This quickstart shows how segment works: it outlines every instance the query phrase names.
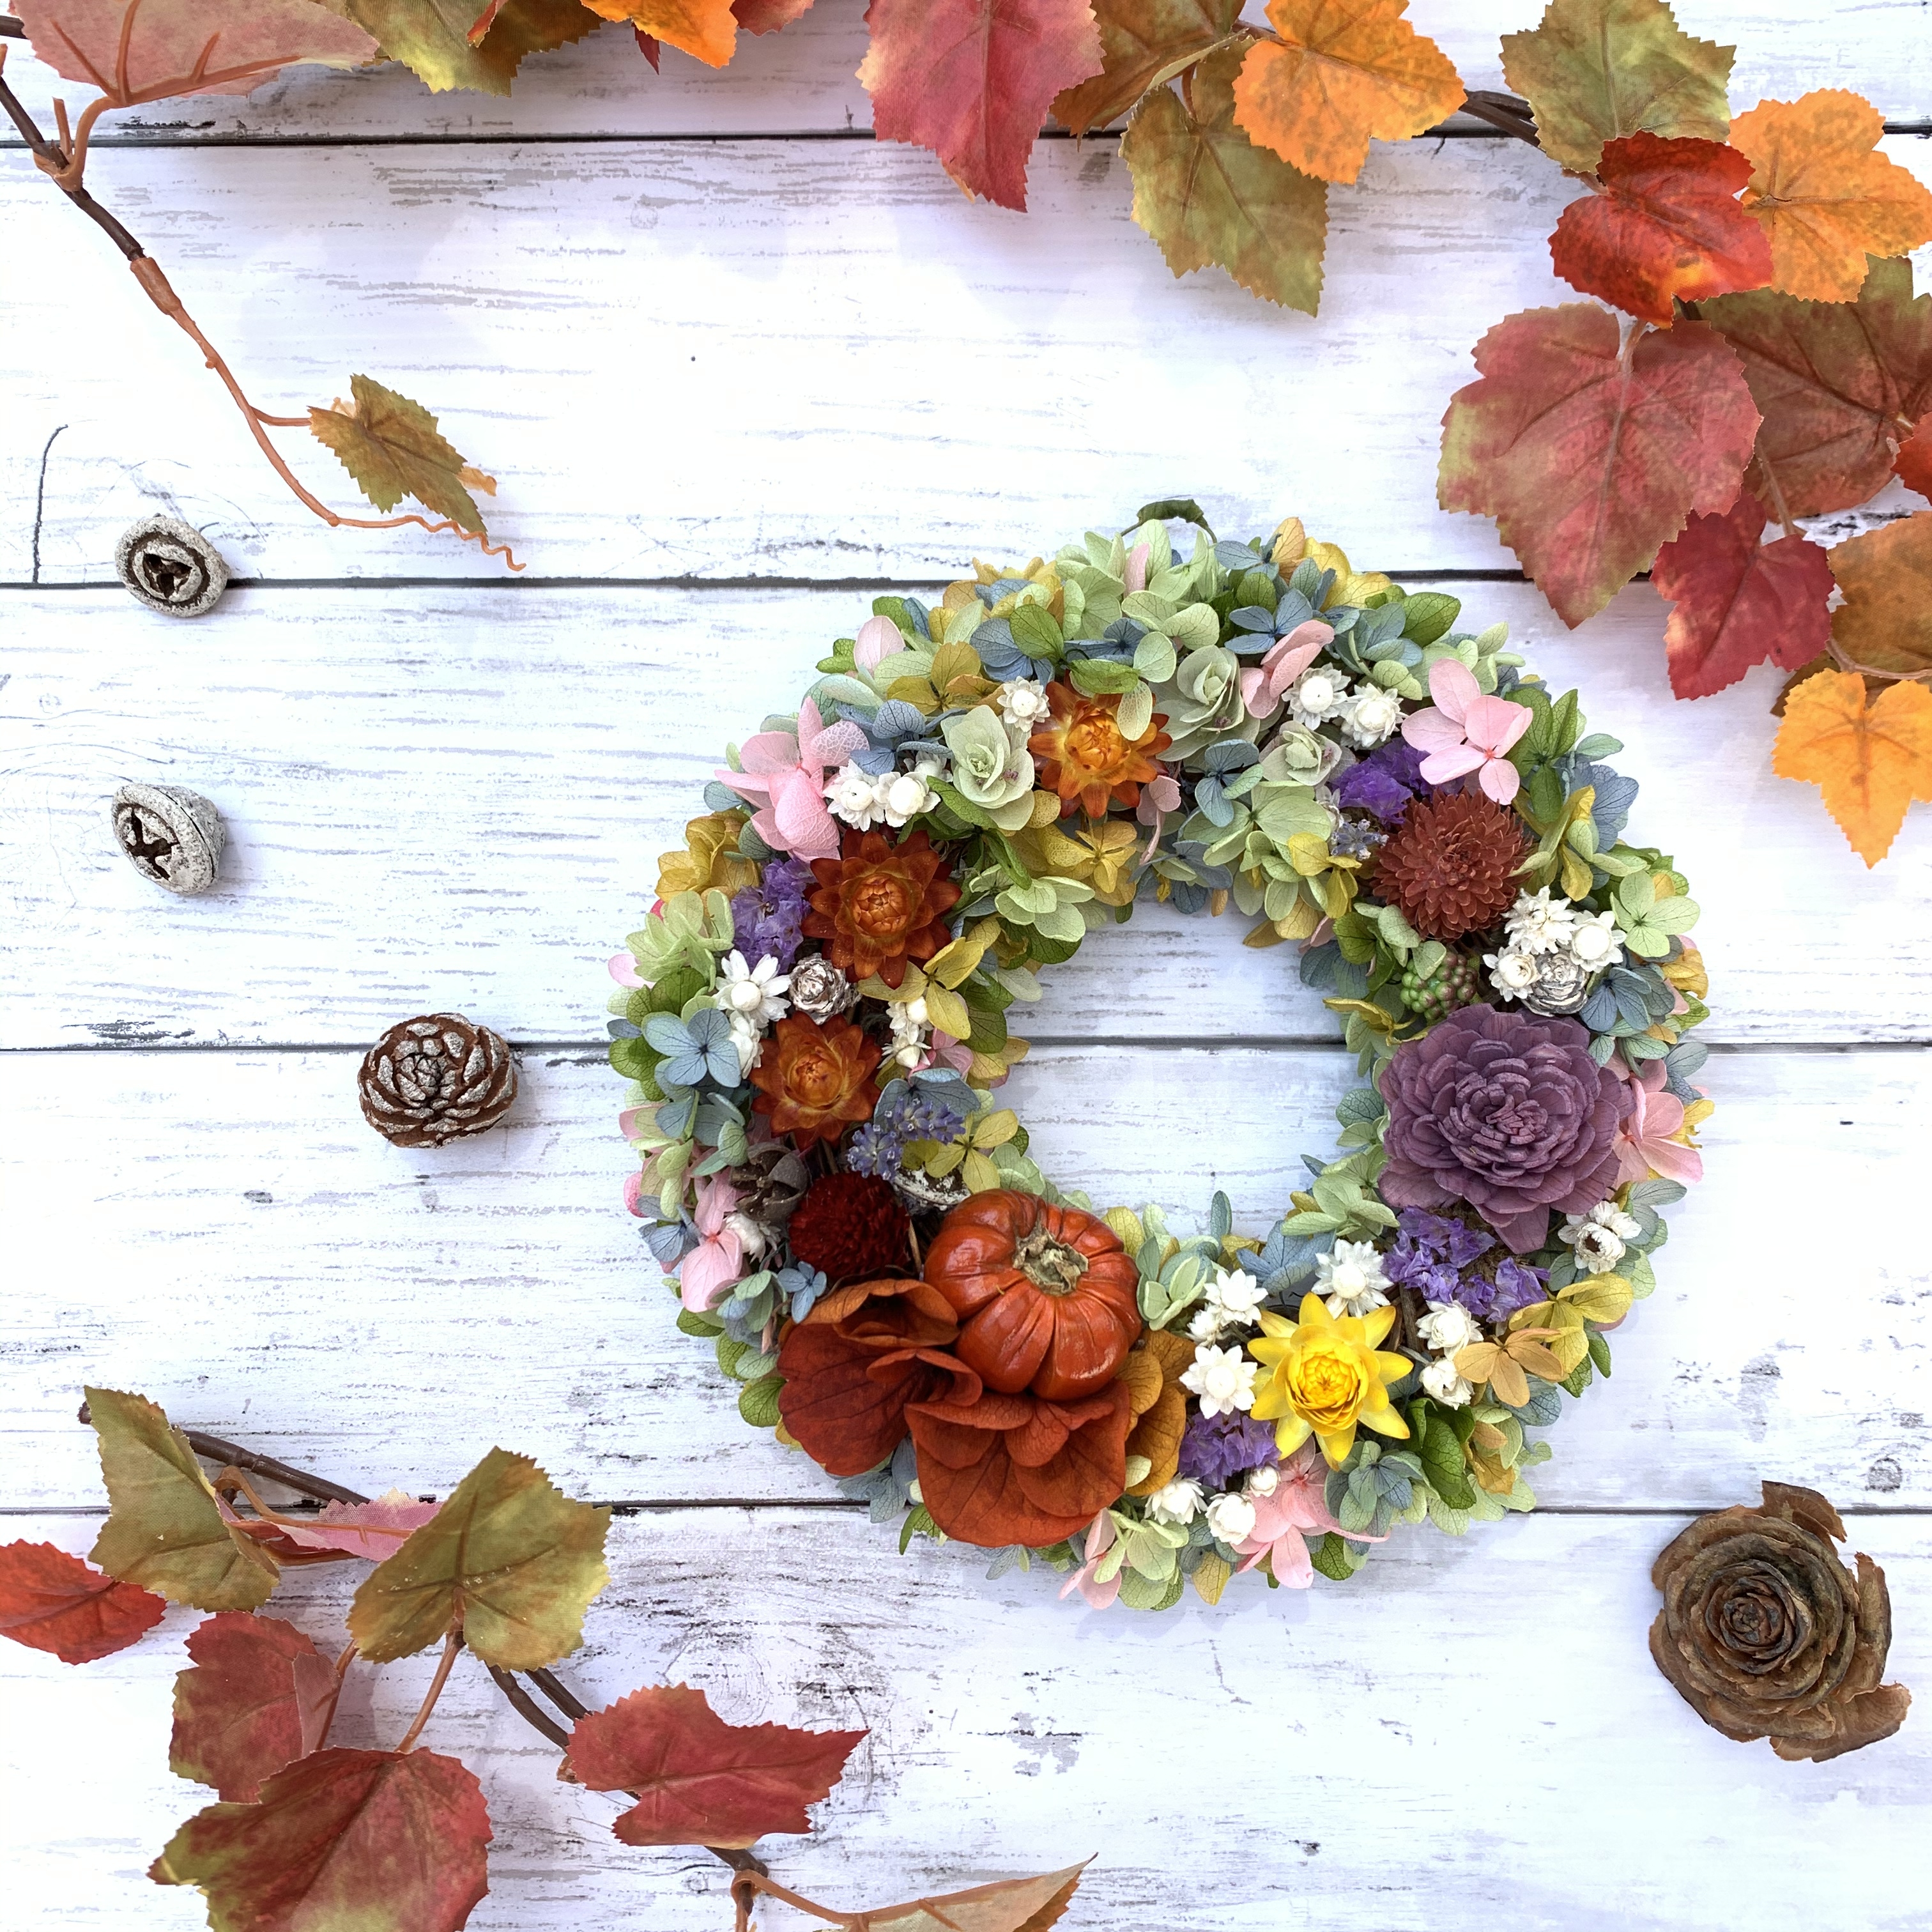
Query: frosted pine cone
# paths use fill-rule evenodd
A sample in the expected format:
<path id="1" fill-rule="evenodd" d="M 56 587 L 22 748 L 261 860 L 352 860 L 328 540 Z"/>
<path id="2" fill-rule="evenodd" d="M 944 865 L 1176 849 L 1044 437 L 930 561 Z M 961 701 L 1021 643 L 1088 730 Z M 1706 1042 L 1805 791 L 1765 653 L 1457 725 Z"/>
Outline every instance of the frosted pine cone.
<path id="1" fill-rule="evenodd" d="M 486 1131 L 503 1118 L 515 1098 L 518 1078 L 509 1046 L 499 1034 L 454 1014 L 439 1014 L 414 1018 L 392 1027 L 370 1051 L 359 1070 L 362 1109 L 368 1124 L 394 1144 L 406 1147 L 440 1146 L 449 1140 Z"/>

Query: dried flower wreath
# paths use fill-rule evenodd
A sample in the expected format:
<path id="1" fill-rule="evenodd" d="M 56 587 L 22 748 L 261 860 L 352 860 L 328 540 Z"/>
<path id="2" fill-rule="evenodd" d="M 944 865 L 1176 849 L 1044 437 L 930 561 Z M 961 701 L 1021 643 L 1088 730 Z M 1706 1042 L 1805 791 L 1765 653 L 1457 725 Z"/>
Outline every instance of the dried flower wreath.
<path id="1" fill-rule="evenodd" d="M 1531 1437 L 1610 1364 L 1606 1333 L 1650 1288 L 1662 1209 L 1700 1175 L 1702 962 L 1684 935 L 1698 914 L 1669 856 L 1622 837 L 1636 786 L 1604 762 L 1621 748 L 1522 672 L 1501 626 L 1461 633 L 1457 600 L 1360 572 L 1292 519 L 1260 542 L 1218 542 L 1191 502 L 1148 506 L 1132 528 L 951 586 L 937 608 L 890 596 L 826 658 L 800 707 L 734 748 L 658 880 L 658 904 L 614 960 L 611 1061 L 634 1084 L 622 1129 L 644 1156 L 628 1196 L 692 1335 L 711 1339 L 746 1420 L 803 1450 L 902 1530 L 1001 1550 L 995 1570 L 1042 1555 L 1092 1603 L 1166 1607 L 1189 1580 L 1211 1601 L 1238 1568 L 1292 1586 L 1350 1574 L 1396 1524 L 1429 1520 L 1449 1532 L 1534 1504 L 1525 1472 L 1550 1453 Z M 1240 1237 L 1219 1194 L 1202 1233 L 1178 1237 L 1157 1208 L 1096 1209 L 1041 1173 L 1017 1116 L 991 1096 L 1026 1050 L 1006 1016 L 1100 923 L 1124 922 L 1141 899 L 1256 918 L 1249 945 L 1300 942 L 1301 975 L 1341 1017 L 1365 1082 L 1340 1102 L 1341 1142 L 1264 1240 Z M 1186 557 L 1168 534 L 1176 518 L 1199 526 Z"/>

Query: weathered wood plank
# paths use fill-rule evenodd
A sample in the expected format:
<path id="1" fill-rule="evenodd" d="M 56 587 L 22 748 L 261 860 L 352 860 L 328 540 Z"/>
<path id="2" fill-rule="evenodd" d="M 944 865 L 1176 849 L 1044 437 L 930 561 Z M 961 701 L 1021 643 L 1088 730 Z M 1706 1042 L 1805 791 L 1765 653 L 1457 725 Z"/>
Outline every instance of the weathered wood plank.
<path id="1" fill-rule="evenodd" d="M 83 1382 L 142 1389 L 185 1423 L 248 1442 L 364 1490 L 446 1485 L 453 1444 L 502 1429 L 579 1493 L 649 1499 L 826 1498 L 829 1480 L 743 1424 L 705 1346 L 685 1336 L 618 1196 L 629 1158 L 614 1129 L 622 1084 L 590 1055 L 526 1055 L 522 1096 L 505 1127 L 437 1152 L 394 1150 L 365 1127 L 356 1106 L 352 1053 L 14 1054 L 1 1059 L 14 1252 L 4 1347 L 8 1502 L 37 1507 L 84 1504 L 95 1480 L 90 1436 L 72 1420 Z M 1762 1472 L 1893 1507 L 1932 1503 L 1932 1452 L 1923 1394 L 1932 1365 L 1932 1276 L 1898 1241 L 1898 1202 L 1911 1198 L 1932 1114 L 1917 1053 L 1765 1052 L 1714 1058 L 1706 1183 L 1674 1215 L 1657 1292 L 1616 1334 L 1615 1377 L 1564 1414 L 1537 1492 L 1562 1507 L 1702 1507 L 1727 1498 Z M 1158 1199 L 1192 1216 L 1222 1186 L 1243 1228 L 1263 1232 L 1301 1177 L 1300 1155 L 1333 1150 L 1333 1108 L 1352 1071 L 1339 1052 L 1115 1048 L 1042 1050 L 1009 1087 L 1046 1171 L 1106 1204 Z"/>
<path id="2" fill-rule="evenodd" d="M 920 1549 L 902 1560 L 860 1519 L 818 1512 L 706 1510 L 646 1514 L 613 1523 L 610 1588 L 590 1615 L 590 1646 L 562 1674 L 595 1707 L 646 1682 L 693 1682 L 734 1720 L 872 1729 L 811 1840 L 769 1839 L 760 1847 L 782 1879 L 809 1896 L 848 1908 L 1098 1856 L 1066 1923 L 1084 1932 L 1511 1926 L 1532 1932 L 1801 1924 L 1826 1932 L 1898 1932 L 1924 1924 L 1923 1875 L 1903 1850 L 1924 1832 L 1932 1731 L 1914 1721 L 1888 1742 L 1824 1766 L 1790 1766 L 1705 1729 L 1652 1667 L 1644 1637 L 1656 1604 L 1648 1566 L 1682 1518 L 1534 1519 L 1498 1526 L 1483 1543 L 1390 1545 L 1354 1582 L 1297 1595 L 1234 1586 L 1214 1611 L 1190 1603 L 1157 1619 L 1056 1603 L 1050 1578 L 1015 1575 L 989 1584 L 962 1552 Z M 166 1773 L 170 1694 L 194 1613 L 177 1611 L 136 1651 L 76 1670 L 12 1646 L 0 1646 L 14 1890 L 40 1927 L 190 1928 L 204 1922 L 196 1895 L 151 1887 L 144 1870 L 178 1823 L 213 1795 Z M 481 1932 L 592 1924 L 719 1932 L 730 1922 L 722 1867 L 694 1853 L 627 1850 L 609 1835 L 616 1802 L 556 1780 L 554 1756 L 465 1659 L 445 1694 L 426 1742 L 465 1757 L 492 1806 L 491 1894 L 470 1922 Z M 1923 1601 L 1932 1588 L 1932 1532 L 1923 1519 L 1861 1519 L 1851 1539 L 1886 1568 L 1900 1618 L 1889 1676 L 1922 1686 L 1932 1673 Z M 428 1658 L 352 1676 L 334 1742 L 393 1744 L 421 1697 Z M 326 1643 L 337 1642 L 350 1580 L 306 1572 L 272 1606 Z M 92 1521 L 27 1516 L 10 1532 L 86 1551 Z M 1472 1799 L 1473 1760 L 1490 1768 L 1487 1802 Z M 807 1922 L 776 1910 L 760 1921 L 788 1930 Z"/>
<path id="3" fill-rule="evenodd" d="M 1267 526 L 1286 494 L 1350 551 L 1405 570 L 1512 566 L 1487 520 L 1435 508 L 1436 426 L 1481 333 L 1514 308 L 1562 300 L 1545 239 L 1574 185 L 1526 148 L 1457 141 L 1383 151 L 1333 202 L 1327 300 L 1319 322 L 1271 309 L 1216 272 L 1177 283 L 1130 217 L 1124 169 L 1114 147 L 1046 144 L 1029 219 L 967 203 L 922 154 L 883 144 L 802 142 L 103 152 L 89 178 L 154 254 L 259 406 L 284 414 L 344 392 L 352 369 L 368 370 L 425 402 L 463 452 L 502 478 L 491 526 L 545 576 L 946 575 L 959 558 L 1105 518 L 1177 488 L 1208 492 L 1231 527 Z M 103 580 L 118 532 L 139 514 L 164 508 L 208 530 L 242 574 L 286 578 L 493 573 L 472 548 L 413 532 L 332 532 L 285 492 L 188 340 L 141 302 L 119 258 L 22 164 L 0 176 L 0 203 L 16 260 L 60 266 L 13 280 L 0 335 L 10 388 L 0 463 L 0 580 L 33 577 L 47 581 Z M 282 434 L 298 470 L 344 508 L 354 497 L 332 458 L 298 430 Z M 1888 151 L 1932 178 L 1932 142 L 1894 137 Z"/>
<path id="4" fill-rule="evenodd" d="M 115 117 L 108 127 L 170 139 L 364 137 L 394 135 L 494 136 L 700 135 L 838 132 L 871 126 L 870 100 L 855 76 L 868 41 L 860 0 L 820 0 L 780 36 L 741 36 L 731 64 L 717 71 L 668 48 L 658 76 L 641 62 L 626 27 L 611 26 L 570 47 L 526 62 L 508 99 L 468 93 L 433 94 L 399 65 L 348 75 L 302 70 L 250 97 L 170 101 Z M 1916 0 L 1869 0 L 1858 10 L 1856 33 L 1821 32 L 1816 20 L 1756 0 L 1685 0 L 1675 9 L 1688 31 L 1737 46 L 1730 94 L 1740 112 L 1767 95 L 1789 99 L 1816 87 L 1844 87 L 1864 93 L 1893 120 L 1932 117 L 1932 51 Z M 1418 0 L 1409 17 L 1439 44 L 1470 88 L 1503 88 L 1498 36 L 1535 25 L 1543 0 L 1494 0 L 1479 9 L 1456 6 L 1454 0 Z M 57 92 L 74 101 L 87 96 L 17 48 L 9 61 L 9 84 L 48 122 L 47 104 Z"/>
<path id="5" fill-rule="evenodd" d="M 676 842 L 727 739 L 747 736 L 768 707 L 794 706 L 818 656 L 869 610 L 866 592 L 451 589 L 243 591 L 192 628 L 143 611 L 119 591 L 8 595 L 0 604 L 15 641 L 0 702 L 0 900 L 9 910 L 13 982 L 0 1010 L 0 1046 L 188 1041 L 364 1043 L 410 1012 L 454 1005 L 518 1039 L 599 1039 L 609 985 L 602 966 L 651 902 L 658 852 Z M 1886 864 L 1868 874 L 1822 812 L 1814 790 L 1770 775 L 1772 673 L 1695 705 L 1671 701 L 1662 669 L 1660 603 L 1642 586 L 1573 637 L 1525 586 L 1457 585 L 1473 625 L 1504 618 L 1556 688 L 1580 685 L 1592 724 L 1627 740 L 1617 763 L 1642 783 L 1634 832 L 1674 852 L 1692 877 L 1714 980 L 1712 1037 L 1729 1040 L 1924 1039 L 1932 982 L 1921 915 L 1932 897 L 1932 819 L 1915 813 Z M 1190 920 L 1143 907 L 1127 928 L 1100 931 L 1021 1030 L 1046 1035 L 1329 1036 L 1333 1018 L 1298 982 L 1290 952 L 1240 947 L 1241 919 Z M 126 778 L 190 785 L 220 805 L 231 841 L 219 891 L 182 902 L 140 878 L 112 844 L 105 802 Z M 1030 530 L 1016 540 L 1022 556 L 1060 533 Z"/>

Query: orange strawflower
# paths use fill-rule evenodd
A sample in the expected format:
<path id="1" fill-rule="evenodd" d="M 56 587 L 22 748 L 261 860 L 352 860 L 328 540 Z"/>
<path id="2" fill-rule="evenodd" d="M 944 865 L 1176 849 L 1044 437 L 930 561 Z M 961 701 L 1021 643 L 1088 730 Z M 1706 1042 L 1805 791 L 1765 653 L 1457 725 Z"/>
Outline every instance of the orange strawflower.
<path id="1" fill-rule="evenodd" d="M 870 1119 L 879 1094 L 874 1074 L 881 1058 L 882 1048 L 850 1022 L 837 1018 L 823 1024 L 796 1013 L 778 1022 L 751 1076 L 757 1090 L 752 1103 L 755 1112 L 769 1116 L 773 1133 L 788 1135 L 802 1150 L 818 1140 L 835 1144 L 849 1126 Z"/>
<path id="2" fill-rule="evenodd" d="M 903 983 L 908 960 L 928 960 L 948 944 L 952 935 L 943 915 L 961 898 L 946 864 L 922 829 L 892 846 L 882 832 L 846 832 L 840 857 L 812 861 L 817 888 L 808 896 L 811 909 L 802 924 L 805 934 L 826 941 L 826 956 L 857 982 L 876 975 L 894 988 Z"/>
<path id="3" fill-rule="evenodd" d="M 1118 728 L 1117 695 L 1084 696 L 1067 685 L 1056 681 L 1046 688 L 1053 722 L 1031 734 L 1028 747 L 1040 764 L 1040 785 L 1059 794 L 1062 817 L 1070 816 L 1077 805 L 1094 819 L 1105 817 L 1111 802 L 1131 808 L 1138 803 L 1140 784 L 1160 776 L 1154 758 L 1173 742 L 1156 720 L 1138 737 L 1129 740 Z"/>

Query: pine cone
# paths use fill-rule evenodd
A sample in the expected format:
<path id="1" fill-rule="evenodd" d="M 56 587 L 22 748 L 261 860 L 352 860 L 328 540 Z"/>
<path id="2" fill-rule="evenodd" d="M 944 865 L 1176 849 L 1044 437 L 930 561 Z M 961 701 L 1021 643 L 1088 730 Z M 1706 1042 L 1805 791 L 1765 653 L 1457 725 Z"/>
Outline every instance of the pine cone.
<path id="1" fill-rule="evenodd" d="M 404 1147 L 439 1146 L 452 1139 L 485 1131 L 504 1118 L 515 1098 L 518 1078 L 509 1045 L 496 1032 L 446 1012 L 412 1018 L 391 1028 L 369 1052 L 360 1067 L 359 1082 L 362 1109 L 368 1124 L 392 1143 Z"/>
<path id="2" fill-rule="evenodd" d="M 1514 871 L 1524 856 L 1525 836 L 1515 816 L 1479 792 L 1448 795 L 1412 804 L 1377 855 L 1373 887 L 1386 903 L 1396 906 L 1422 937 L 1450 942 L 1495 926 L 1515 900 L 1520 885 Z"/>

